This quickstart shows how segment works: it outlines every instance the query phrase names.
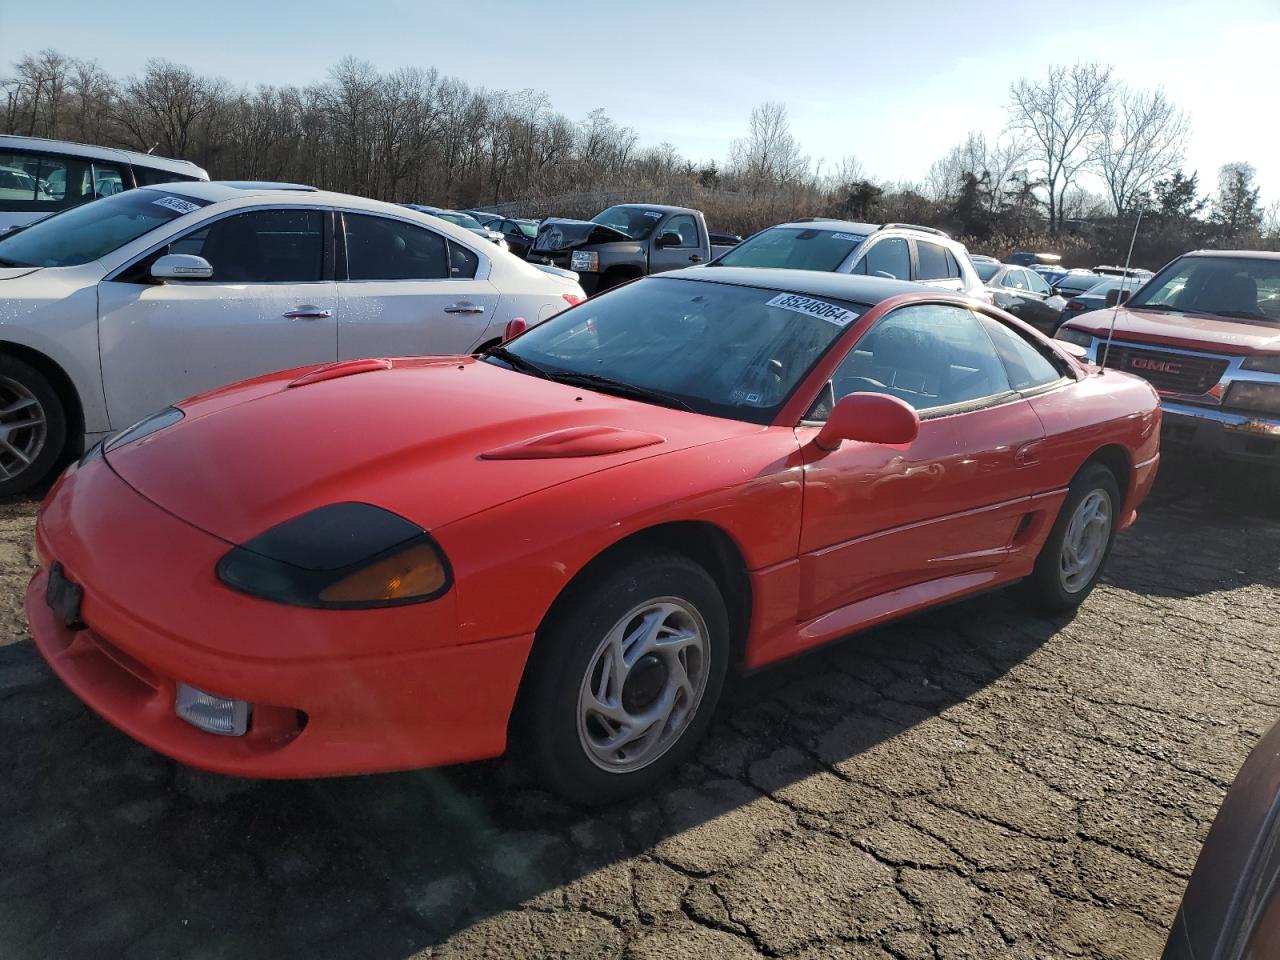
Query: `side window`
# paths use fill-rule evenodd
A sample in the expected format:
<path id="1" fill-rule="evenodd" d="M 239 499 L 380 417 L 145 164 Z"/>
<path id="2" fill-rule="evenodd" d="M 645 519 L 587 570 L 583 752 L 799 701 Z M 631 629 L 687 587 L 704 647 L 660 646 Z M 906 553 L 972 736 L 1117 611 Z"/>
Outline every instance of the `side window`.
<path id="1" fill-rule="evenodd" d="M 15 211 L 52 212 L 93 199 L 90 166 L 79 159 L 58 155 L 0 152 L 0 209 Z"/>
<path id="2" fill-rule="evenodd" d="M 950 255 L 946 249 L 937 244 L 925 241 L 917 240 L 918 275 L 917 279 L 921 280 L 944 279 L 957 275 L 950 272 L 950 268 L 947 262 Z"/>
<path id="3" fill-rule="evenodd" d="M 475 277 L 478 268 L 479 260 L 478 255 L 460 244 L 449 242 L 450 260 L 450 274 L 453 279 L 470 279 Z"/>
<path id="4" fill-rule="evenodd" d="M 1001 283 L 1002 287 L 1024 290 L 1028 289 L 1028 284 L 1025 278 L 1025 271 L 1018 269 L 1011 269 L 1006 274 Z"/>
<path id="5" fill-rule="evenodd" d="M 689 215 L 678 215 L 672 217 L 663 229 L 663 233 L 672 232 L 677 233 L 681 238 L 681 247 L 698 247 L 700 242 L 698 229 L 695 219 Z"/>
<path id="6" fill-rule="evenodd" d="M 119 168 L 111 165 L 94 162 L 92 166 L 92 189 L 95 198 L 103 198 L 121 192 L 125 189 L 124 178 Z"/>
<path id="7" fill-rule="evenodd" d="M 418 225 L 382 217 L 348 213 L 344 215 L 346 236 L 347 274 L 349 280 L 425 280 L 446 279 L 451 276 L 451 267 L 444 237 Z"/>
<path id="8" fill-rule="evenodd" d="M 985 315 L 978 315 L 979 321 L 990 337 L 995 349 L 1006 369 L 1012 388 L 1016 390 L 1028 390 L 1054 382 L 1062 378 L 1064 374 L 1060 368 L 1039 350 L 1011 328 Z"/>
<path id="9" fill-rule="evenodd" d="M 212 283 L 305 282 L 321 281 L 323 277 L 323 215 L 319 210 L 257 210 L 224 218 L 170 243 L 167 252 L 196 254 L 207 260 L 213 268 Z"/>
<path id="10" fill-rule="evenodd" d="M 1003 364 L 977 318 L 965 308 L 947 305 L 924 304 L 901 307 L 886 316 L 862 337 L 833 374 L 830 391 L 826 392 L 805 419 L 825 419 L 831 403 L 852 392 L 879 392 L 897 396 L 920 411 L 980 400 L 1010 392 L 1011 387 Z"/>
<path id="11" fill-rule="evenodd" d="M 943 253 L 947 262 L 948 278 L 962 278 L 963 276 L 961 269 L 955 257 L 950 250 L 943 248 Z"/>
<path id="12" fill-rule="evenodd" d="M 887 274 L 892 277 L 903 280 L 910 280 L 910 254 L 907 240 L 902 238 L 887 238 L 873 244 L 863 258 L 866 273 L 870 275 Z"/>
<path id="13" fill-rule="evenodd" d="M 1047 296 L 1053 293 L 1047 282 L 1035 271 L 1027 271 L 1027 277 L 1030 289 L 1039 294 Z"/>
<path id="14" fill-rule="evenodd" d="M 167 183 L 198 180 L 199 178 L 141 166 L 133 166 L 133 172 L 138 186 L 146 186 Z"/>

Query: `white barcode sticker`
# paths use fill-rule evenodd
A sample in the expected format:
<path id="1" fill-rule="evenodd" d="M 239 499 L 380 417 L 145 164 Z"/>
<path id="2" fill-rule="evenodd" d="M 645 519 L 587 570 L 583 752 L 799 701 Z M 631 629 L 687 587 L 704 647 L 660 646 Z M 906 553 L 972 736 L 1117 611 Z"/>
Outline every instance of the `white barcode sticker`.
<path id="1" fill-rule="evenodd" d="M 172 210 L 180 214 L 187 214 L 200 209 L 199 205 L 177 197 L 170 196 L 166 196 L 153 201 L 153 203 Z"/>
<path id="2" fill-rule="evenodd" d="M 795 294 L 780 294 L 767 302 L 766 306 L 775 307 L 819 318 L 840 326 L 844 326 L 858 318 L 859 314 L 839 306 L 815 299 Z"/>
<path id="3" fill-rule="evenodd" d="M 860 242 L 866 237 L 862 236 L 844 233 L 834 233 L 830 236 L 834 239 L 849 241 L 855 243 Z"/>

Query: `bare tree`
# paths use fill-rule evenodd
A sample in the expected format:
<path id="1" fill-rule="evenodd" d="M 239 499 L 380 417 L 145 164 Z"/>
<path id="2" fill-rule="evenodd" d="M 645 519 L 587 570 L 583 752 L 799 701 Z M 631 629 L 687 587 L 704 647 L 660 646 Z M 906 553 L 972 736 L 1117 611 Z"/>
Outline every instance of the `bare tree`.
<path id="1" fill-rule="evenodd" d="M 1052 65 L 1045 80 L 1037 82 L 1024 78 L 1011 85 L 1010 128 L 1026 135 L 1032 144 L 1029 159 L 1043 169 L 1050 232 L 1056 234 L 1059 228 L 1063 201 L 1081 169 L 1095 160 L 1099 136 L 1111 112 L 1114 89 L 1110 68 L 1089 61 L 1069 67 Z"/>
<path id="2" fill-rule="evenodd" d="M 1104 119 L 1098 138 L 1097 161 L 1098 171 L 1106 183 L 1115 212 L 1119 216 L 1127 215 L 1148 194 L 1156 182 L 1177 170 L 1182 160 L 1189 128 L 1188 117 L 1172 103 L 1161 89 L 1151 90 L 1120 89 L 1114 107 Z"/>
<path id="3" fill-rule="evenodd" d="M 779 102 L 765 102 L 752 109 L 747 137 L 733 142 L 730 152 L 730 170 L 748 189 L 753 195 L 766 188 L 789 183 L 805 175 L 809 169 L 809 158 L 802 154 L 798 143 L 790 130 L 786 106 Z"/>

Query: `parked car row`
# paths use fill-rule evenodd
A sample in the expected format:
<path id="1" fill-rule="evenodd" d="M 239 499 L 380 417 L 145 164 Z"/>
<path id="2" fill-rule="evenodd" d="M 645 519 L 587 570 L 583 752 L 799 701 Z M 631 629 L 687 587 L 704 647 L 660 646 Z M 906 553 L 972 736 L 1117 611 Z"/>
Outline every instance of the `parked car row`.
<path id="1" fill-rule="evenodd" d="M 0 239 L 0 295 L 5 321 L 0 350 L 0 495 L 29 489 L 69 455 L 183 397 L 276 370 L 365 357 L 469 353 L 499 341 L 513 319 L 535 325 L 585 298 L 572 274 L 533 266 L 505 253 L 473 230 L 404 207 L 292 185 L 192 181 L 139 188 L 69 209 Z"/>

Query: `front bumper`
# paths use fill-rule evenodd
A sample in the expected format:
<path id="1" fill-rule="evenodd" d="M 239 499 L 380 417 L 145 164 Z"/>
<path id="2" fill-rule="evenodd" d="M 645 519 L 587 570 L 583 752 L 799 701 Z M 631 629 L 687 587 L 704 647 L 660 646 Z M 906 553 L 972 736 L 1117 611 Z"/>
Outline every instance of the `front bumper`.
<path id="1" fill-rule="evenodd" d="M 286 779 L 420 768 L 496 756 L 505 749 L 507 722 L 532 640 L 532 634 L 461 645 L 440 645 L 438 637 L 457 635 L 454 606 L 427 604 L 368 611 L 323 611 L 288 607 L 241 595 L 216 580 L 213 564 L 228 545 L 169 515 L 137 494 L 100 461 L 66 475 L 48 496 L 36 532 L 41 564 L 26 593 L 26 611 L 33 639 L 53 670 L 86 704 L 131 737 L 187 765 L 239 776 Z M 175 715 L 176 684 L 180 681 L 217 695 L 249 701 L 255 706 L 247 735 L 219 737 L 197 729 Z M 69 629 L 45 602 L 49 566 L 56 559 L 83 589 L 82 629 Z M 414 611 L 408 619 L 380 616 L 391 611 Z"/>
<path id="2" fill-rule="evenodd" d="M 1223 410 L 1162 399 L 1163 419 L 1162 442 L 1171 448 L 1182 447 L 1206 454 L 1265 465 L 1280 465 L 1280 417 Z"/>

